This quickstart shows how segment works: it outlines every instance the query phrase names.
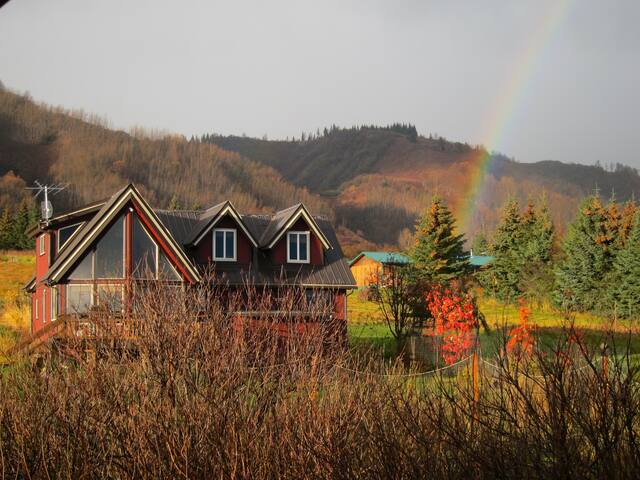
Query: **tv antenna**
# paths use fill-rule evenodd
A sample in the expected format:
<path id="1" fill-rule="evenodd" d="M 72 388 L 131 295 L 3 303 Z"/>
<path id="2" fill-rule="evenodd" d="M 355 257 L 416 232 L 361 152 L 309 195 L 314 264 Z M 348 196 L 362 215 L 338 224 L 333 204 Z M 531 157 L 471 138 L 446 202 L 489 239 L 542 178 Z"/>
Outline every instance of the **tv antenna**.
<path id="1" fill-rule="evenodd" d="M 63 184 L 43 185 L 37 180 L 34 181 L 35 186 L 25 188 L 28 190 L 35 191 L 35 196 L 36 200 L 42 193 L 44 195 L 41 205 L 41 212 L 42 218 L 46 223 L 53 215 L 53 207 L 49 198 L 50 196 L 54 196 L 67 188 L 68 184 Z"/>

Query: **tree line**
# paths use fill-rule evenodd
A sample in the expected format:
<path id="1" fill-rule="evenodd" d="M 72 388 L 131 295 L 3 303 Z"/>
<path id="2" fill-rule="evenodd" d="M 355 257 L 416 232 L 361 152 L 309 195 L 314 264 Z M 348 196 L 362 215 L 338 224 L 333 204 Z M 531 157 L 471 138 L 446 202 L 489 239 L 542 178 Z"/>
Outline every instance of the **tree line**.
<path id="1" fill-rule="evenodd" d="M 466 251 L 464 236 L 457 232 L 454 217 L 444 201 L 436 195 L 416 224 L 415 231 L 404 252 L 411 261 L 407 264 L 399 264 L 375 274 L 376 278 L 372 279 L 372 296 L 378 303 L 392 334 L 399 340 L 410 334 L 413 328 L 431 320 L 425 300 L 431 292 L 443 287 L 455 291 L 457 296 L 467 296 L 482 323 L 471 291 L 478 285 L 488 295 L 505 304 L 514 304 L 523 300 L 530 304 L 553 307 L 566 312 L 587 312 L 614 318 L 635 318 L 640 316 L 640 209 L 633 200 L 620 205 L 612 198 L 605 205 L 597 194 L 582 200 L 574 219 L 563 238 L 558 236 L 544 196 L 535 201 L 530 199 L 522 208 L 516 199 L 509 199 L 503 207 L 499 223 L 488 239 L 484 234 L 476 235 L 470 252 Z M 491 256 L 490 262 L 484 267 L 473 267 L 470 262 L 471 253 Z"/>
<path id="2" fill-rule="evenodd" d="M 636 317 L 640 312 L 640 211 L 633 200 L 621 205 L 612 198 L 605 204 L 597 193 L 584 199 L 578 207 L 575 217 L 563 238 L 557 238 L 545 201 L 541 199 L 537 205 L 530 201 L 521 212 L 516 200 L 510 200 L 504 207 L 500 221 L 488 246 L 488 252 L 495 257 L 490 267 L 478 277 L 487 292 L 503 302 L 514 302 L 523 297 L 530 301 L 545 302 L 567 311 L 589 312 L 614 317 Z"/>
<path id="3" fill-rule="evenodd" d="M 29 201 L 22 201 L 16 210 L 9 207 L 3 208 L 0 214 L 0 250 L 26 250 L 34 248 L 34 240 L 26 235 L 26 230 L 38 221 L 40 217 L 37 207 L 33 207 Z"/>

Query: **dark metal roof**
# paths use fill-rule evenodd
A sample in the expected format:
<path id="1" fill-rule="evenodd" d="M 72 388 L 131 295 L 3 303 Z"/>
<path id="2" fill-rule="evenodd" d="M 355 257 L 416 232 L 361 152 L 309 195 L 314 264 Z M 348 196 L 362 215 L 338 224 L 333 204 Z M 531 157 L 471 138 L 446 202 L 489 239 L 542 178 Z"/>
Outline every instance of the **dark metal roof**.
<path id="1" fill-rule="evenodd" d="M 228 202 L 222 202 L 200 213 L 198 220 L 193 226 L 189 236 L 185 238 L 185 244 L 193 244 L 203 230 L 205 230 L 209 225 L 228 204 Z"/>
<path id="2" fill-rule="evenodd" d="M 356 284 L 346 259 L 344 257 L 334 230 L 330 222 L 325 217 L 315 216 L 313 218 L 319 228 L 333 247 L 324 251 L 324 261 L 323 265 L 297 264 L 274 264 L 267 251 L 259 250 L 252 263 L 248 264 L 234 265 L 220 263 L 215 265 L 214 275 L 221 281 L 233 285 L 241 285 L 247 283 L 259 285 L 291 285 L 353 288 Z M 270 215 L 245 215 L 241 218 L 249 230 L 259 238 L 273 223 Z M 208 265 L 201 264 L 200 268 L 206 270 Z"/>
<path id="3" fill-rule="evenodd" d="M 290 218 L 294 215 L 301 204 L 298 204 L 283 210 L 279 211 L 272 215 L 265 229 L 261 233 L 259 242 L 260 246 L 266 246 L 270 241 L 282 228 Z"/>
<path id="4" fill-rule="evenodd" d="M 157 215 L 176 240 L 183 245 L 188 244 L 194 230 L 196 229 L 200 222 L 201 211 L 188 211 L 166 210 L 154 210 Z"/>
<path id="5" fill-rule="evenodd" d="M 270 253 L 263 248 L 259 248 L 254 251 L 252 262 L 247 264 L 216 264 L 215 276 L 221 281 L 234 285 L 249 283 L 260 285 L 292 285 L 355 288 L 355 282 L 331 224 L 326 217 L 309 215 L 315 226 L 332 248 L 325 249 L 323 265 L 297 264 L 276 265 L 272 263 Z M 190 247 L 193 241 L 230 202 L 224 202 L 206 210 L 153 210 L 158 219 L 177 243 L 181 250 L 201 272 L 207 271 L 211 265 L 198 264 L 195 255 L 195 250 Z M 299 204 L 270 215 L 240 215 L 240 220 L 254 239 L 260 239 L 260 247 L 277 236 L 291 218 L 304 206 Z M 132 186 L 128 186 L 114 194 L 107 202 L 102 203 L 93 218 L 85 223 L 62 251 L 45 276 L 45 280 L 51 280 L 52 275 L 61 267 L 78 248 L 83 241 L 104 218 L 121 197 Z"/>

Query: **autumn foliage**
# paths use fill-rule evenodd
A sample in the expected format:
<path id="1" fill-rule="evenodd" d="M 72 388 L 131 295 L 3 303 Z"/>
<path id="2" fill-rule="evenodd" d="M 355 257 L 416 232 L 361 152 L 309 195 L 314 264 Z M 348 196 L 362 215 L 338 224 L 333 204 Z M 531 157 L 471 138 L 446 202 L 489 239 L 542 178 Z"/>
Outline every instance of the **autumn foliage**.
<path id="1" fill-rule="evenodd" d="M 428 308 L 435 321 L 435 330 L 437 334 L 442 336 L 442 356 L 446 364 L 452 364 L 464 357 L 473 347 L 478 323 L 475 306 L 471 294 L 467 292 L 462 292 L 456 286 L 445 288 L 436 286 L 427 293 L 426 297 Z"/>
<path id="2" fill-rule="evenodd" d="M 512 328 L 509 334 L 509 338 L 506 345 L 507 352 L 518 357 L 523 357 L 532 353 L 535 345 L 535 339 L 534 335 L 538 328 L 536 324 L 530 322 L 530 311 L 522 300 L 521 300 L 519 311 L 519 323 L 516 327 Z"/>

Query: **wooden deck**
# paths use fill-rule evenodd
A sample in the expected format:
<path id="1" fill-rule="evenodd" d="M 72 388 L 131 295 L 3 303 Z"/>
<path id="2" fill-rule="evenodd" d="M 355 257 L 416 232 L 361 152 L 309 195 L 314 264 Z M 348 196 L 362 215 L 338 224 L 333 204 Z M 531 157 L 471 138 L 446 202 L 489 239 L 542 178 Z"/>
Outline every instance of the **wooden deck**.
<path id="1" fill-rule="evenodd" d="M 48 349 L 54 338 L 58 340 L 79 341 L 88 340 L 109 341 L 113 340 L 132 341 L 144 334 L 144 322 L 134 319 L 115 318 L 100 320 L 87 317 L 86 318 L 68 315 L 64 315 L 51 322 L 28 338 L 18 344 L 9 352 L 10 356 L 19 355 L 27 355 Z"/>

